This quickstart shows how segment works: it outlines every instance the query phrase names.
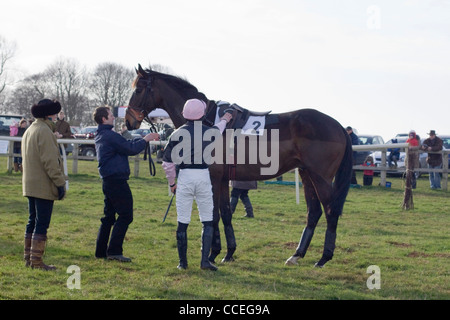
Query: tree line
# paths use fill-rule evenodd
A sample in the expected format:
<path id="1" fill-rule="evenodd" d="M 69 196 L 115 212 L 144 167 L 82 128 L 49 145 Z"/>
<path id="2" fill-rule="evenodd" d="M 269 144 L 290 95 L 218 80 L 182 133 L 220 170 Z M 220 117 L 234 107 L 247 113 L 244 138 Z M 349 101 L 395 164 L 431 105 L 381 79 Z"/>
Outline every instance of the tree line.
<path id="1" fill-rule="evenodd" d="M 0 36 L 0 113 L 19 114 L 31 119 L 31 106 L 44 98 L 56 99 L 61 103 L 62 109 L 65 113 L 66 119 L 71 125 L 90 125 L 94 124 L 92 117 L 93 110 L 99 106 L 107 105 L 113 107 L 127 105 L 132 89 L 131 85 L 136 75 L 134 71 L 122 65 L 112 62 L 99 63 L 93 70 L 89 70 L 74 58 L 59 57 L 41 72 L 26 76 L 22 79 L 11 80 L 11 72 L 8 73 L 16 48 L 15 43 L 11 42 Z"/>

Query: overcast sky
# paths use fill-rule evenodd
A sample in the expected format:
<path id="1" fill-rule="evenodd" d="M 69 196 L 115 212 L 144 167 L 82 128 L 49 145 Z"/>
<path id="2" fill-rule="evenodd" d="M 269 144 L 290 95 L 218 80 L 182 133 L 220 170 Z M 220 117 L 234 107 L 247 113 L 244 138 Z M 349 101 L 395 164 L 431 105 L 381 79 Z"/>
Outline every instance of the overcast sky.
<path id="1" fill-rule="evenodd" d="M 14 61 L 14 69 L 29 74 L 42 71 L 59 57 L 74 58 L 90 69 L 103 62 L 116 62 L 131 68 L 141 65 L 160 64 L 168 67 L 175 73 L 185 77 L 210 99 L 228 101 L 256 111 L 284 112 L 308 107 L 317 109 L 335 118 L 344 126 L 353 126 L 362 134 L 380 134 L 386 141 L 398 133 L 413 129 L 424 138 L 431 128 L 439 134 L 450 134 L 450 0 L 338 0 L 149 0 L 103 1 L 33 0 L 11 1 L 1 0 L 0 13 L 0 35 L 16 43 L 18 48 Z"/>

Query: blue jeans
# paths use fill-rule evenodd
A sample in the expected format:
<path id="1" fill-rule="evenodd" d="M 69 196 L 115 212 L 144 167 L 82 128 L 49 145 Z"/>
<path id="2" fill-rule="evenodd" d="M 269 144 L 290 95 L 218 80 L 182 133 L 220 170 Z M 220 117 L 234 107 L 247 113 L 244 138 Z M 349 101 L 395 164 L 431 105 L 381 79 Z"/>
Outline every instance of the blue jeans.
<path id="1" fill-rule="evenodd" d="M 441 180 L 440 173 L 436 172 L 430 172 L 429 175 L 429 177 L 431 189 L 440 189 L 441 187 Z M 438 166 L 427 165 L 431 169 L 440 169 L 442 168 L 442 164 Z"/>
<path id="2" fill-rule="evenodd" d="M 31 197 L 28 197 L 29 209 L 29 218 L 28 223 L 26 227 L 26 233 L 32 233 L 46 235 L 50 223 L 54 200 L 49 200 Z"/>

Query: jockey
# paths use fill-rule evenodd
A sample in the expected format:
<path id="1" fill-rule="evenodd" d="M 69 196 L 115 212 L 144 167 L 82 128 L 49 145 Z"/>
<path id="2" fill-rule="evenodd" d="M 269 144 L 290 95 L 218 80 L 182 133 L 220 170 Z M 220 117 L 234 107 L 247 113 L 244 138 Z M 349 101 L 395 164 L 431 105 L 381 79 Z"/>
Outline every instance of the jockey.
<path id="1" fill-rule="evenodd" d="M 208 161 L 204 156 L 204 150 L 214 141 L 203 141 L 203 136 L 208 130 L 218 130 L 221 135 L 232 116 L 227 112 L 213 128 L 205 126 L 200 121 L 205 116 L 206 106 L 205 102 L 197 99 L 186 100 L 182 115 L 188 121 L 172 134 L 165 148 L 162 165 L 169 183 L 172 192 L 177 193 L 176 202 L 178 227 L 176 233 L 179 261 L 178 269 L 186 269 L 188 265 L 187 260 L 187 229 L 191 219 L 192 205 L 195 198 L 198 207 L 200 219 L 203 225 L 202 238 L 202 249 L 201 268 L 216 271 L 217 267 L 207 259 L 211 248 L 213 233 L 213 198 Z M 176 164 L 179 168 L 178 184 L 176 182 Z M 185 148 L 180 149 L 181 143 Z M 198 137 L 200 133 L 202 137 Z"/>

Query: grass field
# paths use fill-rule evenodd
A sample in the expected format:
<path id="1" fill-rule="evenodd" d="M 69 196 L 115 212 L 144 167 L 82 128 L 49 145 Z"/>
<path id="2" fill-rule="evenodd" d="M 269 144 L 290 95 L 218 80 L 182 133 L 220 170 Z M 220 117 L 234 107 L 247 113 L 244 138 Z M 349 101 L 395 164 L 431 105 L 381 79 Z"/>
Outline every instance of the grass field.
<path id="1" fill-rule="evenodd" d="M 44 262 L 58 266 L 57 272 L 47 272 L 23 267 L 23 236 L 28 216 L 26 198 L 22 197 L 21 175 L 17 173 L 6 174 L 6 159 L 0 158 L 0 293 L 0 299 L 89 299 L 225 299 L 229 300 L 366 299 L 396 300 L 401 299 L 450 299 L 450 192 L 429 190 L 427 175 L 419 180 L 417 189 L 413 192 L 415 210 L 405 211 L 401 209 L 404 185 L 400 178 L 388 178 L 392 183 L 391 189 L 378 187 L 379 178 L 374 178 L 374 186 L 350 190 L 338 228 L 337 245 L 334 258 L 323 269 L 313 268 L 314 263 L 321 257 L 326 224 L 324 216 L 320 221 L 308 252 L 297 266 L 286 267 L 283 262 L 294 253 L 305 223 L 306 209 L 302 193 L 299 206 L 295 200 L 294 186 L 270 185 L 260 182 L 257 190 L 249 192 L 255 212 L 255 219 L 243 218 L 244 208 L 239 202 L 233 221 L 238 246 L 233 263 L 220 264 L 217 272 L 204 271 L 199 269 L 201 225 L 195 210 L 188 231 L 188 250 L 189 270 L 181 271 L 176 268 L 178 261 L 175 236 L 176 224 L 175 205 L 171 209 L 165 224 L 162 219 L 170 199 L 162 168 L 157 164 L 157 177 L 150 177 L 145 163 L 141 165 L 141 177 L 129 180 L 134 197 L 134 220 L 129 229 L 124 246 L 124 254 L 133 258 L 133 263 L 122 263 L 94 258 L 95 240 L 103 208 L 103 196 L 95 162 L 83 161 L 79 162 L 79 175 L 70 175 L 70 187 L 66 199 L 55 202 L 52 220 L 48 233 L 49 238 Z M 366 284 L 371 274 L 366 271 L 372 265 L 378 266 L 380 271 L 380 289 L 370 290 Z M 80 289 L 68 289 L 67 280 L 73 275 L 66 270 L 71 265 L 79 266 L 80 273 Z M 294 180 L 293 172 L 284 176 L 284 180 Z M 223 251 L 219 258 L 225 253 L 225 239 L 221 230 Z"/>

